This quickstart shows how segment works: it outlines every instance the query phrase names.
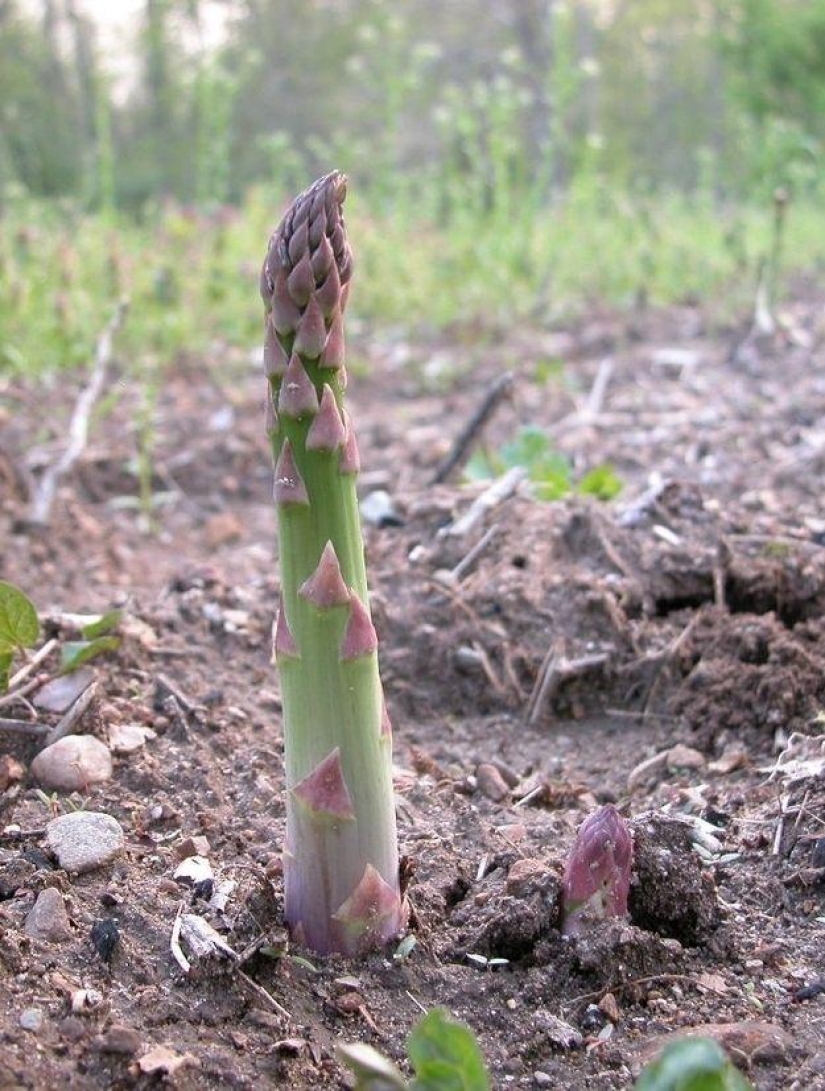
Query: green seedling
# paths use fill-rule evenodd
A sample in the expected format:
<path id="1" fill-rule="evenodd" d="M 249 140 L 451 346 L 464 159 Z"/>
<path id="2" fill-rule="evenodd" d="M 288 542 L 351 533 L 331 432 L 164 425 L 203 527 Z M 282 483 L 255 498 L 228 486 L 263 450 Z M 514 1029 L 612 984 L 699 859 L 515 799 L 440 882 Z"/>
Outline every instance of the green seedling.
<path id="1" fill-rule="evenodd" d="M 453 1019 L 442 1009 L 434 1009 L 421 1019 L 410 1034 L 407 1045 L 410 1061 L 415 1073 L 413 1080 L 408 1082 L 396 1066 L 375 1049 L 365 1044 L 341 1045 L 338 1051 L 341 1059 L 356 1075 L 355 1091 L 488 1091 L 490 1085 L 483 1058 L 475 1037 L 469 1028 Z"/>
<path id="2" fill-rule="evenodd" d="M 34 645 L 39 637 L 39 623 L 35 606 L 27 596 L 15 586 L 5 581 L 0 581 L 0 692 L 5 692 L 8 687 L 10 673 L 14 654 Z"/>
<path id="3" fill-rule="evenodd" d="M 602 500 L 610 500 L 622 490 L 622 483 L 612 466 L 606 463 L 594 467 L 577 481 L 574 476 L 572 466 L 566 457 L 554 450 L 546 433 L 538 427 L 528 426 L 523 428 L 513 440 L 506 443 L 496 452 L 479 452 L 468 463 L 466 472 L 469 479 L 482 480 L 499 475 L 516 466 L 526 469 L 536 497 L 543 501 L 554 501 L 573 493 L 593 496 Z"/>
<path id="4" fill-rule="evenodd" d="M 261 275 L 261 292 L 265 306 L 266 427 L 275 461 L 274 497 L 278 520 L 281 597 L 272 643 L 282 689 L 287 799 L 287 825 L 284 855 L 285 915 L 293 939 L 322 954 L 333 952 L 355 955 L 386 942 L 401 932 L 406 915 L 400 891 L 391 765 L 392 736 L 378 671 L 377 638 L 370 614 L 363 546 L 355 482 L 360 465 L 354 426 L 344 407 L 345 373 L 344 313 L 352 275 L 352 257 L 342 212 L 346 191 L 346 176 L 333 171 L 295 199 L 270 240 Z"/>
<path id="5" fill-rule="evenodd" d="M 120 610 L 114 609 L 100 615 L 78 615 L 83 622 L 80 627 L 82 640 L 68 641 L 61 646 L 60 655 L 61 673 L 69 673 L 96 657 L 107 652 L 114 651 L 120 646 L 120 638 L 111 631 L 119 625 L 122 615 Z"/>
<path id="6" fill-rule="evenodd" d="M 684 1038 L 674 1042 L 663 1051 L 660 1057 L 645 1068 L 635 1086 L 635 1091 L 752 1091 L 752 1085 L 735 1067 L 715 1040 L 698 1038 Z"/>

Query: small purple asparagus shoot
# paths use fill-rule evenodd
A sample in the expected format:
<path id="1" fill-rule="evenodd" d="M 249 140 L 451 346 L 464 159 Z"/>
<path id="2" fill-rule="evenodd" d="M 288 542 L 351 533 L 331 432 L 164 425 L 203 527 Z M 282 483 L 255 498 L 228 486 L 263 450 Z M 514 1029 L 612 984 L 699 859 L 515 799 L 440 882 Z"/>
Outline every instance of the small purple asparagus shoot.
<path id="1" fill-rule="evenodd" d="M 568 858 L 563 878 L 562 932 L 571 935 L 579 934 L 588 921 L 598 921 L 627 914 L 633 849 L 632 836 L 623 818 L 613 804 L 607 804 L 587 817 L 580 827 Z"/>
<path id="2" fill-rule="evenodd" d="M 345 385 L 343 316 L 353 268 L 342 212 L 347 178 L 333 171 L 296 198 L 270 240 L 261 275 L 261 293 L 266 307 L 264 366 L 267 381 L 265 426 L 273 449 L 282 595 L 272 641 L 282 688 L 287 792 L 287 828 L 284 854 L 285 914 L 294 939 L 321 953 L 359 954 L 392 938 L 405 926 L 405 910 L 400 892 L 391 764 L 391 733 L 378 672 L 377 641 L 369 609 L 364 553 L 355 483 L 360 461 L 352 421 L 343 407 Z"/>

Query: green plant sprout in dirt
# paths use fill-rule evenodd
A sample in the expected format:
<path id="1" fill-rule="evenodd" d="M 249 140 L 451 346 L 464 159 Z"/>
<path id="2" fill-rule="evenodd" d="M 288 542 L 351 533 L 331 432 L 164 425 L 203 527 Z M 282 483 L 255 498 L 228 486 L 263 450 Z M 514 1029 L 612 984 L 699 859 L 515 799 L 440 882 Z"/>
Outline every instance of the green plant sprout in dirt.
<path id="1" fill-rule="evenodd" d="M 490 1085 L 479 1045 L 471 1029 L 452 1019 L 443 1009 L 435 1009 L 423 1017 L 412 1030 L 407 1043 L 407 1053 L 416 1076 L 409 1082 L 394 1064 L 374 1048 L 361 1043 L 339 1046 L 339 1056 L 355 1075 L 355 1091 L 487 1091 Z M 716 1042 L 701 1038 L 685 1038 L 674 1042 L 643 1070 L 635 1086 L 635 1091 L 752 1091 L 751 1084 L 737 1070 Z"/>
<path id="2" fill-rule="evenodd" d="M 354 428 L 342 404 L 345 389 L 344 314 L 352 271 L 352 258 L 341 209 L 346 193 L 346 176 L 333 171 L 295 199 L 271 238 L 261 274 L 261 293 L 266 307 L 265 370 L 267 376 L 266 423 L 275 462 L 274 497 L 278 514 L 281 598 L 273 642 L 282 688 L 287 797 L 287 826 L 284 859 L 285 915 L 294 939 L 321 953 L 336 951 L 353 955 L 384 942 L 401 931 L 406 916 L 400 891 L 391 765 L 391 732 L 378 671 L 377 640 L 369 610 L 363 545 L 355 483 L 360 466 Z"/>
<path id="3" fill-rule="evenodd" d="M 31 647 L 37 642 L 40 629 L 36 609 L 26 595 L 15 586 L 4 581 L 0 581 L 0 693 L 4 693 L 8 689 L 10 672 L 14 654 Z"/>
<path id="4" fill-rule="evenodd" d="M 435 1009 L 423 1017 L 411 1031 L 407 1044 L 407 1051 L 416 1077 L 409 1083 L 396 1066 L 375 1049 L 365 1044 L 339 1046 L 340 1059 L 356 1074 L 356 1091 L 437 1091 L 488 1091 L 490 1085 L 480 1048 L 471 1029 L 452 1019 L 443 1009 Z"/>
<path id="5" fill-rule="evenodd" d="M 664 1050 L 660 1057 L 646 1067 L 635 1086 L 635 1091 L 752 1091 L 752 1085 L 733 1065 L 719 1045 L 714 1040 L 699 1038 L 686 1038 L 673 1043 Z"/>
<path id="6" fill-rule="evenodd" d="M 514 439 L 504 444 L 495 452 L 477 451 L 468 462 L 465 473 L 470 480 L 487 480 L 517 466 L 525 468 L 537 499 L 544 501 L 553 501 L 574 493 L 593 496 L 604 501 L 614 498 L 622 489 L 622 481 L 609 463 L 599 464 L 576 480 L 573 468 L 567 458 L 553 449 L 550 439 L 542 429 L 532 426 L 523 427 Z"/>
<path id="7" fill-rule="evenodd" d="M 9 675 L 15 653 L 25 652 L 36 644 L 40 635 L 40 625 L 36 607 L 22 591 L 8 582 L 0 581 L 0 693 L 5 693 L 16 680 Z M 61 620 L 78 634 L 78 639 L 63 640 L 59 646 L 59 674 L 68 674 L 102 654 L 116 650 L 120 645 L 120 637 L 115 634 L 123 613 L 116 608 L 103 614 L 83 614 L 65 615 Z M 39 650 L 34 659 L 38 662 L 49 655 L 57 643 L 53 640 Z M 31 663 L 20 674 L 27 673 Z"/>

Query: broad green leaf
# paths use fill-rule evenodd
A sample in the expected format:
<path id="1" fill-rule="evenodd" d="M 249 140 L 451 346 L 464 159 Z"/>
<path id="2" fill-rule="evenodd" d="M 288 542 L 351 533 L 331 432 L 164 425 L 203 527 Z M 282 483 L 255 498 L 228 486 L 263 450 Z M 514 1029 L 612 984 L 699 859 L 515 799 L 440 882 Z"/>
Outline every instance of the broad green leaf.
<path id="1" fill-rule="evenodd" d="M 411 1033 L 408 1042 L 408 1051 L 417 1076 L 411 1085 L 411 1091 L 489 1091 L 489 1082 L 482 1055 L 474 1035 L 468 1027 L 452 1019 L 444 1009 L 434 1009 L 420 1020 Z"/>
<path id="2" fill-rule="evenodd" d="M 113 609 L 101 615 L 90 615 L 88 621 L 81 629 L 82 636 L 87 640 L 91 640 L 104 635 L 110 632 L 118 626 L 122 617 L 122 611 L 118 609 Z"/>
<path id="3" fill-rule="evenodd" d="M 112 635 L 99 637 L 90 641 L 70 641 L 61 646 L 61 673 L 67 673 L 76 669 L 90 660 L 103 653 L 116 650 L 120 644 L 120 638 Z"/>
<path id="4" fill-rule="evenodd" d="M 723 1050 L 714 1040 L 696 1037 L 680 1040 L 673 1043 L 664 1050 L 660 1057 L 645 1068 L 635 1086 L 635 1091 L 752 1091 L 752 1086 L 729 1060 Z"/>
<path id="5" fill-rule="evenodd" d="M 5 651 L 32 646 L 37 640 L 39 633 L 39 624 L 35 607 L 25 594 L 13 585 L 4 581 L 0 581 L 0 650 Z"/>
<path id="6" fill-rule="evenodd" d="M 5 693 L 8 687 L 12 657 L 12 651 L 0 650 L 0 693 Z"/>
<path id="7" fill-rule="evenodd" d="M 405 1091 L 407 1084 L 399 1070 L 386 1058 L 371 1046 L 363 1043 L 338 1045 L 338 1052 L 341 1059 L 356 1075 L 356 1091 Z"/>

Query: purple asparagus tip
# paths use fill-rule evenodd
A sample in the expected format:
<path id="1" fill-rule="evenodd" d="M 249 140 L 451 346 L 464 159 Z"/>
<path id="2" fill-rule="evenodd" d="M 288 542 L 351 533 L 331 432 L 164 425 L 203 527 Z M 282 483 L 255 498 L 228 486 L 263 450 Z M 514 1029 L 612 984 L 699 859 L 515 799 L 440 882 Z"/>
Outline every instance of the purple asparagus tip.
<path id="1" fill-rule="evenodd" d="M 563 933 L 577 935 L 588 920 L 602 920 L 627 913 L 633 849 L 632 838 L 625 821 L 613 804 L 607 804 L 586 818 L 579 829 L 568 859 L 563 878 Z"/>

